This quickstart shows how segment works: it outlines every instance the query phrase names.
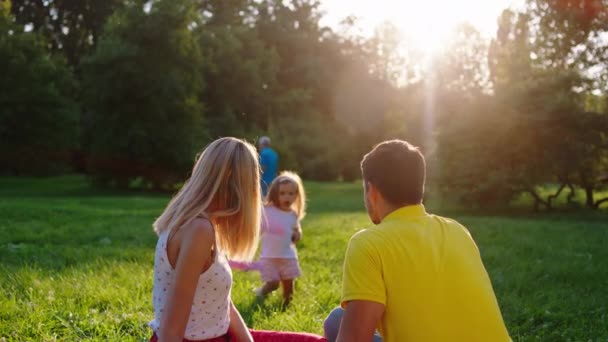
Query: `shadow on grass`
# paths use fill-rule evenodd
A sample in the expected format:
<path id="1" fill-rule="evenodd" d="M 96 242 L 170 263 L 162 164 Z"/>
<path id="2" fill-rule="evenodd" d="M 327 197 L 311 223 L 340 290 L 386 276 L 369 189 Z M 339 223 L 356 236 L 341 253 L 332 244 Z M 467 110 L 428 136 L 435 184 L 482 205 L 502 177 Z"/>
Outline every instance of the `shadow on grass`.
<path id="1" fill-rule="evenodd" d="M 277 312 L 284 312 L 287 308 L 283 307 L 282 303 L 275 301 L 270 300 L 270 298 L 262 299 L 255 296 L 250 299 L 248 304 L 239 307 L 239 311 L 241 315 L 247 326 L 254 326 L 256 314 L 266 317 L 271 315 Z"/>
<path id="2" fill-rule="evenodd" d="M 138 196 L 161 197 L 169 197 L 171 192 L 166 192 L 150 190 L 136 189 L 123 190 L 97 187 L 93 186 L 86 175 L 67 175 L 63 176 L 43 177 L 0 177 L 0 198 L 51 198 L 55 197 L 66 198 L 112 197 L 125 197 Z"/>
<path id="3" fill-rule="evenodd" d="M 64 272 L 69 271 L 90 269 L 101 262 L 105 263 L 124 262 L 148 265 L 151 270 L 153 266 L 153 251 L 148 247 L 137 247 L 129 246 L 128 251 L 126 247 L 100 248 L 93 247 L 77 248 L 57 248 L 57 246 L 46 246 L 41 248 L 24 245 L 8 245 L 9 251 L 0 253 L 1 262 L 0 266 L 9 273 L 15 273 L 22 269 L 35 269 L 48 276 L 57 276 Z"/>

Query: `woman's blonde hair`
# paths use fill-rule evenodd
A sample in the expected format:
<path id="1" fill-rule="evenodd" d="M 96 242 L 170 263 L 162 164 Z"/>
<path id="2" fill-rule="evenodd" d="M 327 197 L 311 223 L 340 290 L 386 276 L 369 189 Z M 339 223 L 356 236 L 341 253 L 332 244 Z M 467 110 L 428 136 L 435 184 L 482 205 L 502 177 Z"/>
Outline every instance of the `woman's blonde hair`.
<path id="1" fill-rule="evenodd" d="M 268 194 L 266 198 L 266 204 L 271 204 L 275 206 L 279 206 L 279 186 L 282 184 L 292 183 L 296 185 L 297 189 L 297 197 L 292 205 L 292 210 L 294 210 L 300 220 L 304 218 L 306 214 L 306 196 L 302 180 L 295 172 L 289 171 L 282 171 L 272 182 L 269 187 Z"/>
<path id="2" fill-rule="evenodd" d="M 156 234 L 169 230 L 170 235 L 200 215 L 208 217 L 214 225 L 219 250 L 236 260 L 250 260 L 255 252 L 258 241 L 261 208 L 260 179 L 260 169 L 256 150 L 252 145 L 242 140 L 230 137 L 216 139 L 202 151 L 193 168 L 191 176 L 169 203 L 163 213 L 153 224 Z"/>

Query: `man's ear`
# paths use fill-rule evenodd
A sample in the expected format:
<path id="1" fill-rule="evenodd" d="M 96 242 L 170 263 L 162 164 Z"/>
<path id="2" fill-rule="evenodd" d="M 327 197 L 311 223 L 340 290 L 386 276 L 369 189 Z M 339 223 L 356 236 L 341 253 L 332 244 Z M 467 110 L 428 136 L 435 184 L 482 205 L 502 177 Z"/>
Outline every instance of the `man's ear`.
<path id="1" fill-rule="evenodd" d="M 370 191 L 370 200 L 374 201 L 375 204 L 383 203 L 387 203 L 388 205 L 388 202 L 381 192 L 379 190 L 373 183 L 369 183 L 368 188 L 369 193 Z"/>
<path id="2" fill-rule="evenodd" d="M 378 198 L 379 193 L 375 185 L 372 183 L 368 181 L 366 184 L 367 186 L 367 192 L 370 200 L 376 201 Z"/>

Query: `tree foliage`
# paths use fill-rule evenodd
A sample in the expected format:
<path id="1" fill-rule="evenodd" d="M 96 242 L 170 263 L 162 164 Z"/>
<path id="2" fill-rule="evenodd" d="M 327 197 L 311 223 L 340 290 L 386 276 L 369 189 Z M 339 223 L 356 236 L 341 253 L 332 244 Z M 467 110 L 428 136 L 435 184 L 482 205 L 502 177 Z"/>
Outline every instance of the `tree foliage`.
<path id="1" fill-rule="evenodd" d="M 87 110 L 84 115 L 85 147 L 88 153 L 89 169 L 100 183 L 110 182 L 124 188 L 140 176 L 155 188 L 166 188 L 185 176 L 195 154 L 210 134 L 205 128 L 199 96 L 203 84 L 201 69 L 201 54 L 199 44 L 191 27 L 197 22 L 194 10 L 189 1 L 156 1 L 148 12 L 136 4 L 130 4 L 109 19 L 95 53 L 83 62 L 85 103 Z"/>
<path id="2" fill-rule="evenodd" d="M 359 158 L 375 144 L 385 139 L 402 138 L 420 146 L 428 158 L 430 183 L 433 190 L 471 207 L 504 205 L 524 192 L 532 197 L 535 209 L 553 209 L 557 196 L 565 193 L 571 203 L 578 188 L 585 192 L 585 205 L 595 209 L 608 201 L 597 194 L 608 186 L 608 42 L 608 1 L 573 0 L 528 0 L 522 11 L 506 10 L 499 16 L 496 34 L 488 39 L 467 22 L 458 26 L 442 48 L 430 57 L 413 48 L 405 34 L 390 23 L 382 23 L 369 37 L 359 33 L 357 18 L 348 16 L 338 28 L 323 27 L 319 0 L 174 0 L 49 1 L 14 0 L 11 12 L 16 20 L 4 20 L 0 51 L 13 64 L 3 63 L 7 76 L 1 97 L 26 106 L 13 105 L 0 109 L 13 125 L 46 132 L 46 127 L 56 127 L 50 135 L 59 140 L 50 146 L 78 146 L 91 176 L 100 183 L 124 186 L 135 183 L 165 189 L 184 177 L 197 151 L 212 139 L 228 135 L 245 137 L 252 141 L 261 135 L 270 135 L 281 156 L 281 169 L 294 169 L 310 180 L 353 180 L 359 177 Z M 24 138 L 11 135 L 11 144 L 37 150 L 39 136 Z M 44 125 L 25 124 L 16 119 L 29 115 L 43 116 Z M 79 83 L 75 83 L 61 58 L 67 59 Z M 10 170 L 14 163 L 4 163 L 1 170 Z M 75 103 L 81 106 L 79 116 L 74 114 Z M 548 186 L 557 190 L 549 194 L 542 189 Z"/>
<path id="3" fill-rule="evenodd" d="M 49 55 L 44 46 L 44 40 L 37 33 L 25 33 L 18 30 L 8 10 L 10 3 L 4 2 L 0 11 L 0 85 L 0 160 L 0 172 L 17 175 L 41 175 L 69 171 L 72 155 L 77 146 L 78 136 L 78 106 L 72 97 L 76 88 L 76 83 L 65 63 L 60 57 Z"/>
<path id="4" fill-rule="evenodd" d="M 78 66 L 80 59 L 92 50 L 98 39 L 102 28 L 109 16 L 121 6 L 122 0 L 79 0 L 75 1 L 57 0 L 12 0 L 12 12 L 15 16 L 17 23 L 23 25 L 31 25 L 31 29 L 44 35 L 48 44 L 52 50 L 56 51 L 63 55 L 72 66 Z"/>

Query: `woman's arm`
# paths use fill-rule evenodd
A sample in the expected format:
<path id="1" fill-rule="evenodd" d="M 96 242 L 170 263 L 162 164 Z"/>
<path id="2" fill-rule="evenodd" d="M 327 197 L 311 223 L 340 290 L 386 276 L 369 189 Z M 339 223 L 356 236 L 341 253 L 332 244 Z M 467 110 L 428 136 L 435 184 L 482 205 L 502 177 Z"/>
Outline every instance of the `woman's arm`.
<path id="1" fill-rule="evenodd" d="M 208 221 L 197 219 L 182 228 L 181 242 L 175 267 L 176 273 L 174 284 L 166 291 L 170 291 L 164 311 L 158 332 L 159 342 L 180 342 L 183 340 L 199 276 L 208 266 L 211 256 L 211 252 L 214 241 L 214 233 L 213 229 Z"/>
<path id="2" fill-rule="evenodd" d="M 230 305 L 230 317 L 229 334 L 231 338 L 230 341 L 241 342 L 253 342 L 253 339 L 246 325 L 237 309 L 231 300 Z"/>

